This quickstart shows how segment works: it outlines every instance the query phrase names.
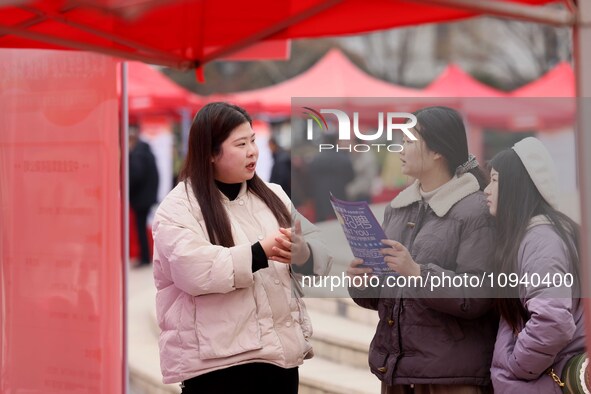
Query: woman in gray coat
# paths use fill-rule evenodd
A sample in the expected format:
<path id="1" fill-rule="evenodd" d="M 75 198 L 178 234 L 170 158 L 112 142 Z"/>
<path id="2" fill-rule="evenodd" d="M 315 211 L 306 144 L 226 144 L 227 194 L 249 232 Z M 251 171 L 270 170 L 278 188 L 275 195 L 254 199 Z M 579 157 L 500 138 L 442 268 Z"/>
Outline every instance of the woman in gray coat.
<path id="1" fill-rule="evenodd" d="M 557 176 L 551 156 L 540 141 L 531 137 L 518 142 L 513 148 L 500 152 L 491 161 L 491 181 L 485 190 L 490 211 L 496 218 L 497 228 L 497 243 L 495 259 L 498 267 L 497 284 L 509 283 L 500 289 L 498 303 L 501 319 L 493 357 L 491 373 L 495 392 L 520 394 L 561 393 L 561 373 L 568 359 L 584 350 L 583 310 L 577 273 L 579 262 L 578 254 L 579 234 L 578 226 L 569 218 L 557 210 Z"/>
<path id="2" fill-rule="evenodd" d="M 404 139 L 404 150 L 400 153 L 403 174 L 416 178 L 415 182 L 399 194 L 386 209 L 383 226 L 388 239 L 382 252 L 388 265 L 401 276 L 418 280 L 423 285 L 400 287 L 393 286 L 382 277 L 382 285 L 372 288 L 350 288 L 350 293 L 356 303 L 365 308 L 377 310 L 380 318 L 369 352 L 370 369 L 382 382 L 382 393 L 447 393 L 474 394 L 487 392 L 490 387 L 490 365 L 498 321 L 492 310 L 492 301 L 486 287 L 473 291 L 462 283 L 484 277 L 492 268 L 494 224 L 486 206 L 486 199 L 482 190 L 487 182 L 474 157 L 468 154 L 466 134 L 462 118 L 455 110 L 444 107 L 429 107 L 416 112 L 417 126 L 412 130 L 418 141 Z M 372 269 L 360 267 L 362 260 L 354 260 L 348 270 L 350 276 L 370 274 Z M 455 283 L 449 286 L 435 286 L 444 278 Z"/>

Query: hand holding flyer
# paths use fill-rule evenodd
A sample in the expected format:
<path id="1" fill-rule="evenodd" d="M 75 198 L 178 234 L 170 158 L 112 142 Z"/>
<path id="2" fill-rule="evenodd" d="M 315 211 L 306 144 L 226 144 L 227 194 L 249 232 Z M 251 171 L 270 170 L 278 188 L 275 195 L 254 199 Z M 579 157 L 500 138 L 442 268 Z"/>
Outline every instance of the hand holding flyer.
<path id="1" fill-rule="evenodd" d="M 380 251 L 385 245 L 380 241 L 387 238 L 381 226 L 378 222 L 366 201 L 352 202 L 340 200 L 331 195 L 330 200 L 338 220 L 341 225 L 354 256 L 365 261 L 360 267 L 367 267 L 372 268 L 375 274 L 381 275 L 395 273 L 385 262 L 384 257 Z"/>

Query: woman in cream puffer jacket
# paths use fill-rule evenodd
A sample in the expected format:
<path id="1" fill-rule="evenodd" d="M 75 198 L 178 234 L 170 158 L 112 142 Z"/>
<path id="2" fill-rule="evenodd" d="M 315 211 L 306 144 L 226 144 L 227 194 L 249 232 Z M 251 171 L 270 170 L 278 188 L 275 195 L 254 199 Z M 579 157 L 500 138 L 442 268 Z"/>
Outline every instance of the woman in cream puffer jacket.
<path id="1" fill-rule="evenodd" d="M 292 290 L 293 272 L 324 275 L 329 271 L 331 259 L 322 242 L 315 238 L 315 227 L 295 212 L 290 215 L 291 202 L 279 185 L 263 183 L 253 172 L 258 154 L 248 116 L 241 108 L 222 103 L 213 103 L 203 108 L 195 118 L 191 131 L 183 181 L 173 189 L 158 208 L 153 222 L 154 246 L 154 274 L 157 291 L 156 302 L 158 323 L 161 330 L 159 343 L 162 375 L 164 383 L 182 382 L 183 393 L 230 392 L 297 392 L 297 367 L 313 354 L 309 339 L 312 334 L 312 327 L 303 302 Z M 224 233 L 224 226 L 215 223 L 216 218 L 226 215 L 229 231 Z M 197 173 L 190 163 L 212 168 L 208 173 Z M 205 164 L 199 157 L 205 151 L 210 150 L 212 159 Z M 290 216 L 296 218 L 295 230 L 290 228 Z"/>

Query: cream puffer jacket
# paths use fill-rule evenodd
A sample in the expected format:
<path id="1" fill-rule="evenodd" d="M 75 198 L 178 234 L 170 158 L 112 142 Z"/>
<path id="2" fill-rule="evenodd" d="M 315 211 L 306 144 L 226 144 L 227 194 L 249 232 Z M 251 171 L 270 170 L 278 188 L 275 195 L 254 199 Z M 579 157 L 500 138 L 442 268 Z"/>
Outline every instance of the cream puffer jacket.
<path id="1" fill-rule="evenodd" d="M 244 182 L 237 198 L 232 201 L 221 195 L 231 221 L 235 246 L 228 248 L 210 244 L 200 208 L 190 188 L 183 181 L 171 191 L 158 208 L 153 223 L 154 249 L 154 276 L 157 289 L 156 301 L 157 317 L 161 332 L 159 341 L 161 369 L 164 383 L 178 382 L 219 369 L 250 362 L 265 362 L 288 368 L 302 364 L 304 359 L 312 357 L 312 349 L 308 340 L 312 333 L 311 323 L 302 300 L 293 296 L 289 266 L 269 260 L 269 267 L 252 273 L 251 245 L 278 230 L 279 225 L 269 208 L 257 197 L 248 191 Z M 295 213 L 302 222 L 302 230 L 313 256 L 315 274 L 326 275 L 330 269 L 331 259 L 324 244 L 316 238 L 317 229 L 304 218 Z M 292 212 L 290 199 L 277 184 L 267 184 L 281 199 Z"/>

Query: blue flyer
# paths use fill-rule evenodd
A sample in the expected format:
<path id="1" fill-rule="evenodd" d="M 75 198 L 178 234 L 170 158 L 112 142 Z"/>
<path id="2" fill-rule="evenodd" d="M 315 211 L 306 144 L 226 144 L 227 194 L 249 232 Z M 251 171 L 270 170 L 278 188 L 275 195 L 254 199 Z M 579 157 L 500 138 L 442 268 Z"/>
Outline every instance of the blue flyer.
<path id="1" fill-rule="evenodd" d="M 380 241 L 387 238 L 382 228 L 370 208 L 367 202 L 363 201 L 355 202 L 344 201 L 336 198 L 331 194 L 330 200 L 338 220 L 344 232 L 354 256 L 365 261 L 362 267 L 369 267 L 373 269 L 375 274 L 391 274 L 395 272 L 384 262 L 384 257 L 379 251 L 387 246 Z"/>

